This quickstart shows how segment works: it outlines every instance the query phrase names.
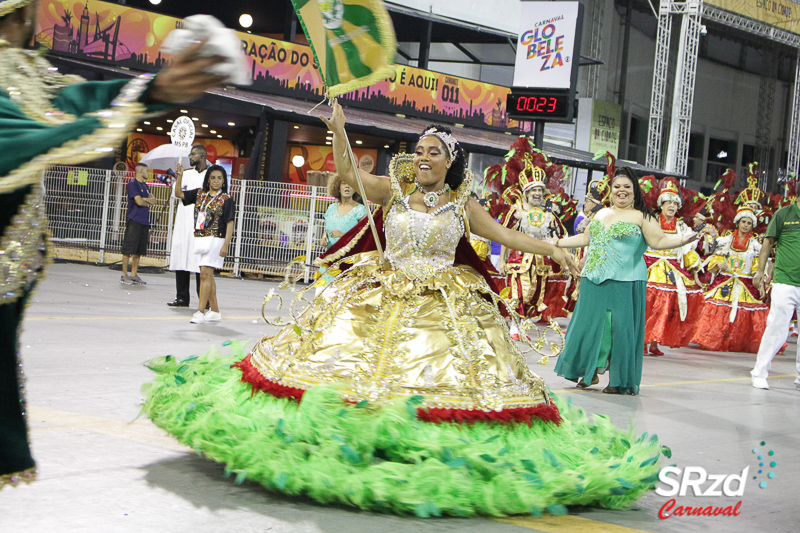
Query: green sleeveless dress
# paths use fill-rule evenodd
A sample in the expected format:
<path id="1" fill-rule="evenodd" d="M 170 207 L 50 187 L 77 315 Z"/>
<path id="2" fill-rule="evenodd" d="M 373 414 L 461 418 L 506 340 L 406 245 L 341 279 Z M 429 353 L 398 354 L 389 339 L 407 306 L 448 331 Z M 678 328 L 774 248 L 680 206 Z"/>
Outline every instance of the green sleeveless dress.
<path id="1" fill-rule="evenodd" d="M 595 218 L 588 227 L 590 239 L 586 263 L 582 272 L 579 296 L 566 337 L 564 350 L 558 359 L 555 369 L 558 375 L 572 381 L 582 378 L 590 384 L 596 369 L 599 373 L 610 372 L 609 385 L 620 389 L 624 393 L 638 395 L 643 360 L 647 270 L 643 257 L 647 247 L 640 227 L 633 223 L 618 221 L 607 227 Z"/>

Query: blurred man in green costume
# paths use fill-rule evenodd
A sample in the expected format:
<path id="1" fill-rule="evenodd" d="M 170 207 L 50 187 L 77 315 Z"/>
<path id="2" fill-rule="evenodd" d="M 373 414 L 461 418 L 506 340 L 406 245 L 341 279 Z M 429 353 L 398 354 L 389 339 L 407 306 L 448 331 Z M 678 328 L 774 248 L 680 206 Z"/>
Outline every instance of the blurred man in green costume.
<path id="1" fill-rule="evenodd" d="M 46 221 L 41 186 L 42 172 L 51 164 L 80 164 L 103 155 L 119 145 L 142 117 L 168 109 L 168 105 L 189 102 L 223 81 L 223 77 L 206 73 L 208 69 L 224 61 L 222 57 L 199 57 L 205 42 L 196 42 L 173 58 L 172 64 L 155 76 L 147 74 L 130 80 L 87 82 L 76 76 L 61 75 L 38 53 L 23 48 L 32 42 L 37 0 L 0 0 L 0 487 L 34 479 L 35 465 L 29 449 L 18 342 L 24 307 L 45 265 L 46 255 Z"/>

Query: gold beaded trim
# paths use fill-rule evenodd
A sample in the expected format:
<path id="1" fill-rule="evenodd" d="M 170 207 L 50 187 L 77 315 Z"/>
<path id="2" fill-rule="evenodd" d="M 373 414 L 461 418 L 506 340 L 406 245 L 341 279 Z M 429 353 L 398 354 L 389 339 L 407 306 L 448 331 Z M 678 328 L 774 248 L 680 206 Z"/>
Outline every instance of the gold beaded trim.
<path id="1" fill-rule="evenodd" d="M 8 0 L 0 3 L 0 17 L 4 16 L 10 13 L 31 3 L 34 0 Z"/>
<path id="2" fill-rule="evenodd" d="M 38 183 L 27 196 L 0 239 L 0 304 L 10 303 L 21 297 L 27 288 L 39 279 L 47 262 L 46 242 L 47 238 L 47 221 L 43 196 L 43 188 Z"/>
<path id="3" fill-rule="evenodd" d="M 57 126 L 71 123 L 77 119 L 74 115 L 61 111 L 51 105 L 51 100 L 57 96 L 58 92 L 68 86 L 86 81 L 78 75 L 62 75 L 37 51 L 26 50 L 11 46 L 7 41 L 0 41 L 0 49 L 2 53 L 2 61 L 0 61 L 0 88 L 4 90 L 13 103 L 17 105 L 26 116 L 41 123 Z"/>
<path id="4" fill-rule="evenodd" d="M 37 475 L 37 471 L 35 467 L 19 472 L 8 474 L 0 475 L 0 491 L 7 485 L 16 486 L 21 483 L 29 483 L 34 481 Z"/>
<path id="5" fill-rule="evenodd" d="M 92 132 L 64 144 L 36 157 L 0 179 L 0 193 L 7 193 L 40 181 L 46 168 L 54 164 L 69 165 L 77 164 L 101 157 L 119 144 L 145 113 L 145 106 L 137 101 L 146 88 L 153 76 L 145 73 L 127 83 L 108 109 L 83 115 L 83 117 L 97 117 L 103 126 Z"/>
<path id="6" fill-rule="evenodd" d="M 145 74 L 133 79 L 124 86 L 109 108 L 87 115 L 97 117 L 103 126 L 93 132 L 77 138 L 36 157 L 0 179 L 0 194 L 12 192 L 25 186 L 34 185 L 33 189 L 10 224 L 4 231 L 0 241 L 0 303 L 9 303 L 19 298 L 27 287 L 41 276 L 46 259 L 45 244 L 47 225 L 41 185 L 42 176 L 47 167 L 54 164 L 79 164 L 102 156 L 106 150 L 118 145 L 145 112 L 145 106 L 137 101 L 146 88 L 153 75 Z"/>
<path id="7" fill-rule="evenodd" d="M 399 200 L 412 193 L 415 186 L 416 180 L 413 164 L 413 154 L 399 153 L 394 156 L 389 165 L 389 173 L 393 195 L 387 205 L 392 206 L 395 201 Z M 474 174 L 467 168 L 462 184 L 455 190 L 451 190 L 449 200 L 462 210 L 460 216 L 464 223 L 466 237 L 470 239 L 470 232 L 469 221 L 463 209 L 473 189 Z"/>

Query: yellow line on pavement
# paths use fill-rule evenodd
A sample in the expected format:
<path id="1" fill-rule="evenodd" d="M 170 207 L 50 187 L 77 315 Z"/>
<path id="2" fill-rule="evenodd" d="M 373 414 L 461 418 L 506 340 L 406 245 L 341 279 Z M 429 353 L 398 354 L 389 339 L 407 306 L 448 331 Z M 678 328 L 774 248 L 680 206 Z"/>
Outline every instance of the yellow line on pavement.
<path id="1" fill-rule="evenodd" d="M 640 385 L 643 387 L 658 387 L 665 386 L 684 385 L 699 384 L 723 382 L 744 381 L 750 381 L 751 377 L 747 377 L 714 379 L 706 380 L 696 380 L 660 383 Z M 781 375 L 770 375 L 770 378 L 777 378 L 794 377 L 794 374 L 785 374 Z"/>
<path id="2" fill-rule="evenodd" d="M 553 516 L 534 517 L 526 516 L 520 517 L 494 518 L 493 520 L 533 530 L 550 533 L 581 533 L 590 531 L 593 533 L 643 533 L 645 530 L 634 529 L 609 523 L 601 522 L 577 516 L 569 515 Z"/>
<path id="3" fill-rule="evenodd" d="M 127 422 L 66 411 L 44 407 L 28 405 L 28 415 L 29 425 L 33 426 L 30 432 L 34 435 L 41 432 L 51 432 L 63 430 L 82 430 L 138 442 L 182 452 L 191 452 L 190 448 L 180 444 L 148 420 L 143 420 Z M 36 427 L 39 423 L 44 423 L 48 427 Z"/>
<path id="4" fill-rule="evenodd" d="M 658 387 L 684 385 L 706 384 L 713 383 L 750 381 L 751 377 L 738 377 L 736 378 L 725 378 L 705 380 L 696 380 L 682 381 L 647 384 L 642 384 L 639 388 L 652 387 Z M 567 393 L 573 393 L 583 391 L 586 389 L 570 388 L 569 389 L 551 390 L 551 392 L 560 394 Z M 795 374 L 783 374 L 779 375 L 770 375 L 769 378 L 780 378 L 795 377 Z"/>

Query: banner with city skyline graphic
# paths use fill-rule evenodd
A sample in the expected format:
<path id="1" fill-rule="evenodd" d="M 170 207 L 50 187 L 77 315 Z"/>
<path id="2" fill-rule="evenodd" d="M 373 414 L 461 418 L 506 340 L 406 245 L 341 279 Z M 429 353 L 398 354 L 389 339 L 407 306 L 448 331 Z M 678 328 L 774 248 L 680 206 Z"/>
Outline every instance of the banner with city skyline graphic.
<path id="1" fill-rule="evenodd" d="M 40 0 L 36 31 L 36 41 L 57 54 L 142 71 L 154 71 L 160 69 L 168 59 L 159 52 L 163 41 L 171 30 L 181 27 L 180 19 L 116 4 L 92 0 Z M 372 85 L 340 96 L 341 103 L 354 107 L 457 123 L 469 126 L 504 130 L 515 129 L 519 123 L 507 118 L 505 104 L 510 88 L 396 64 L 395 76 Z M 248 60 L 253 84 L 249 90 L 306 99 L 315 103 L 323 100 L 324 86 L 309 46 L 237 32 Z"/>

